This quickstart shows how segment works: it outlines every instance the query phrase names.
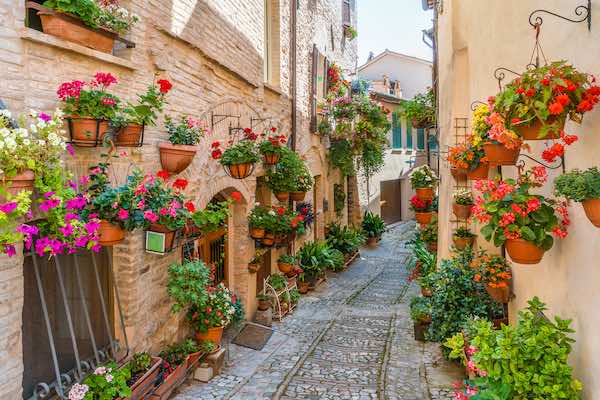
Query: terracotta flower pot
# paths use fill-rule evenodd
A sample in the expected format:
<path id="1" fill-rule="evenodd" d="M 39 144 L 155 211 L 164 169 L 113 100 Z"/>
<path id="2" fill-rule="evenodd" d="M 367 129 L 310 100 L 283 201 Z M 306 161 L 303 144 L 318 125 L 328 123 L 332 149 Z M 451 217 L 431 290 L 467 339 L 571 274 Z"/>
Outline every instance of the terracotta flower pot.
<path id="1" fill-rule="evenodd" d="M 128 147 L 139 147 L 141 144 L 141 140 L 144 129 L 144 126 L 136 124 L 131 124 L 121 129 L 121 130 L 117 135 L 115 141 L 115 145 L 119 146 Z"/>
<path id="2" fill-rule="evenodd" d="M 254 163 L 241 163 L 239 164 L 233 164 L 225 166 L 231 177 L 237 179 L 244 179 L 248 177 L 252 172 Z"/>
<path id="3" fill-rule="evenodd" d="M 367 243 L 368 247 L 372 248 L 376 248 L 378 244 L 377 238 L 375 237 L 368 237 L 367 239 Z"/>
<path id="4" fill-rule="evenodd" d="M 434 212 L 415 212 L 415 218 L 418 223 L 422 225 L 426 225 L 430 223 L 432 219 L 433 213 Z"/>
<path id="5" fill-rule="evenodd" d="M 50 10 L 48 11 L 38 11 L 42 24 L 42 29 L 44 33 L 96 50 L 106 53 L 112 53 L 115 39 L 117 35 L 109 31 L 101 29 L 92 29 L 87 27 L 77 19 L 55 11 Z"/>
<path id="6" fill-rule="evenodd" d="M 416 341 L 426 342 L 425 336 L 425 334 L 429 327 L 430 323 L 423 323 L 414 321 L 414 336 Z"/>
<path id="7" fill-rule="evenodd" d="M 582 201 L 582 205 L 586 214 L 586 215 L 593 225 L 600 228 L 600 199 L 590 199 Z"/>
<path id="8" fill-rule="evenodd" d="M 454 203 L 453 203 L 452 207 L 454 215 L 458 218 L 463 219 L 468 219 L 471 215 L 471 210 L 473 206 L 474 205 L 462 205 Z"/>
<path id="9" fill-rule="evenodd" d="M 285 274 L 291 273 L 293 269 L 293 265 L 288 263 L 277 262 L 280 272 L 281 272 Z"/>
<path id="10" fill-rule="evenodd" d="M 544 250 L 538 247 L 534 244 L 530 242 L 523 239 L 510 239 L 506 241 L 506 249 L 512 260 L 517 263 L 522 264 L 538 264 L 542 259 L 544 254 Z"/>
<path id="11" fill-rule="evenodd" d="M 250 231 L 250 236 L 254 239 L 261 239 L 265 237 L 265 230 L 262 228 L 256 228 L 252 227 Z"/>
<path id="12" fill-rule="evenodd" d="M 109 127 L 108 121 L 82 117 L 72 117 L 68 125 L 70 130 L 71 139 L 74 144 L 81 147 L 92 147 L 101 146 L 104 137 Z"/>
<path id="13" fill-rule="evenodd" d="M 424 200 L 432 200 L 433 198 L 433 188 L 429 187 L 431 188 L 417 188 L 416 190 L 416 194 L 419 199 Z"/>
<path id="14" fill-rule="evenodd" d="M 197 147 L 189 145 L 175 145 L 168 142 L 161 142 L 158 146 L 159 148 L 160 158 L 162 169 L 174 174 L 178 174 L 186 169 L 192 163 L 197 151 Z"/>
<path id="15" fill-rule="evenodd" d="M 150 398 L 153 400 L 158 399 L 163 400 L 167 400 L 175 389 L 185 380 L 187 369 L 187 365 L 185 361 L 183 363 L 176 367 L 174 371 L 166 377 L 162 383 L 151 393 Z"/>
<path id="16" fill-rule="evenodd" d="M 111 223 L 105 220 L 101 220 L 99 230 L 99 244 L 103 246 L 112 246 L 119 243 L 123 241 L 125 236 L 125 231 L 119 226 Z"/>
<path id="17" fill-rule="evenodd" d="M 248 265 L 248 269 L 250 273 L 256 273 L 260 268 L 260 264 L 250 263 Z"/>
<path id="18" fill-rule="evenodd" d="M 164 233 L 165 235 L 165 251 L 168 251 L 172 249 L 174 244 L 175 235 L 176 231 L 171 230 L 165 226 L 161 224 L 151 224 L 148 230 L 155 232 Z"/>
<path id="19" fill-rule="evenodd" d="M 290 196 L 291 200 L 298 202 L 304 201 L 306 194 L 306 192 L 290 192 Z"/>
<path id="20" fill-rule="evenodd" d="M 268 166 L 271 166 L 276 164 L 279 162 L 280 156 L 279 154 L 274 153 L 272 154 L 263 154 L 263 163 Z"/>
<path id="21" fill-rule="evenodd" d="M 543 126 L 542 122 L 537 118 L 535 118 L 533 123 L 528 126 L 515 126 L 517 133 L 525 140 L 545 140 L 556 139 L 560 138 L 560 133 L 564 130 L 565 122 L 567 121 L 563 120 L 559 122 L 558 130 L 548 131 L 546 136 L 541 138 L 539 136 L 541 130 Z M 549 117 L 547 121 L 548 124 L 552 124 L 556 122 L 556 117 Z"/>
<path id="22" fill-rule="evenodd" d="M 453 238 L 453 242 L 455 247 L 460 250 L 464 250 L 467 246 L 473 247 L 475 237 L 468 237 L 470 238 L 463 237 L 459 237 L 454 235 Z"/>
<path id="23" fill-rule="evenodd" d="M 450 171 L 452 176 L 457 180 L 465 179 L 467 175 L 467 170 L 460 168 L 451 168 Z"/>
<path id="24" fill-rule="evenodd" d="M 305 294 L 308 293 L 309 289 L 309 285 L 308 282 L 298 282 L 298 290 L 301 294 Z"/>
<path id="25" fill-rule="evenodd" d="M 274 244 L 275 238 L 273 234 L 271 233 L 265 233 L 265 234 L 264 238 L 261 239 L 261 243 L 266 246 L 271 246 Z"/>
<path id="26" fill-rule="evenodd" d="M 500 287 L 502 288 L 495 287 L 491 287 L 488 283 L 486 286 L 486 290 L 492 299 L 499 303 L 508 303 L 509 301 L 510 294 L 510 290 L 507 283 L 506 287 Z"/>
<path id="27" fill-rule="evenodd" d="M 467 178 L 471 180 L 477 180 L 486 179 L 488 178 L 489 168 L 489 163 L 485 162 L 486 163 L 481 163 L 473 170 L 468 172 L 467 174 Z"/>
<path id="28" fill-rule="evenodd" d="M 501 144 L 497 144 L 488 142 L 484 144 L 484 149 L 485 153 L 490 165 L 494 166 L 507 165 L 516 165 L 516 163 L 520 153 L 520 148 L 518 147 L 514 149 L 509 149 Z"/>
<path id="29" fill-rule="evenodd" d="M 429 288 L 421 287 L 421 293 L 423 297 L 432 297 L 432 293 L 430 289 Z"/>
<path id="30" fill-rule="evenodd" d="M 7 190 L 10 194 L 14 196 L 18 194 L 23 191 L 33 191 L 33 187 L 35 179 L 35 175 L 33 171 L 29 170 L 25 170 L 10 178 L 6 178 Z"/>
<path id="31" fill-rule="evenodd" d="M 200 342 L 209 340 L 215 344 L 220 347 L 222 338 L 224 327 L 220 326 L 222 327 L 218 327 L 208 328 L 207 333 L 197 332 L 195 333 L 196 340 Z"/>
<path id="32" fill-rule="evenodd" d="M 285 202 L 289 200 L 289 192 L 277 192 L 276 194 L 275 192 L 275 196 L 279 202 Z"/>
<path id="33" fill-rule="evenodd" d="M 271 308 L 272 305 L 270 300 L 258 300 L 258 310 L 263 311 L 265 311 Z"/>
<path id="34" fill-rule="evenodd" d="M 128 400 L 138 400 L 146 398 L 145 396 L 153 389 L 159 373 L 160 373 L 160 368 L 162 361 L 162 359 L 158 357 L 152 357 L 152 362 L 151 366 L 146 373 L 139 378 L 131 386 L 132 394 L 128 398 Z"/>

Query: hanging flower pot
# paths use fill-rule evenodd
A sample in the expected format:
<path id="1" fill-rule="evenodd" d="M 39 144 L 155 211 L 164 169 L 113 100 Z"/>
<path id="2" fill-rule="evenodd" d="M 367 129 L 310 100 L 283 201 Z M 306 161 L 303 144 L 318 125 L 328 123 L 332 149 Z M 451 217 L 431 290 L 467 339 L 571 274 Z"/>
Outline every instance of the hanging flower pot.
<path id="1" fill-rule="evenodd" d="M 516 163 L 520 153 L 520 148 L 510 149 L 506 147 L 502 144 L 498 144 L 490 142 L 484 143 L 484 150 L 487 158 L 491 166 L 508 165 L 516 165 Z"/>
<path id="2" fill-rule="evenodd" d="M 517 263 L 522 264 L 538 264 L 542 259 L 544 254 L 544 250 L 538 247 L 534 244 L 530 242 L 523 239 L 510 239 L 506 241 L 506 249 L 512 260 Z"/>
<path id="3" fill-rule="evenodd" d="M 33 191 L 33 187 L 35 179 L 35 175 L 33 171 L 29 170 L 25 170 L 10 178 L 6 178 L 7 189 L 10 194 L 15 195 L 23 191 Z"/>
<path id="4" fill-rule="evenodd" d="M 260 264 L 253 263 L 249 263 L 251 264 L 248 264 L 248 269 L 250 273 L 256 273 L 260 268 Z"/>
<path id="5" fill-rule="evenodd" d="M 547 132 L 546 136 L 542 137 L 539 137 L 541 131 L 543 126 L 542 122 L 537 118 L 535 118 L 533 123 L 527 126 L 521 125 L 515 125 L 514 127 L 520 135 L 524 140 L 543 140 L 558 139 L 560 138 L 560 134 L 564 129 L 565 124 L 566 120 L 564 119 L 558 122 L 558 128 L 553 129 Z M 546 123 L 549 124 L 553 124 L 558 120 L 554 117 L 549 117 Z"/>
<path id="6" fill-rule="evenodd" d="M 119 146 L 128 147 L 138 147 L 143 144 L 143 140 L 144 126 L 136 124 L 130 124 L 121 129 L 121 130 L 116 137 L 115 145 Z"/>
<path id="7" fill-rule="evenodd" d="M 473 206 L 474 205 L 465 205 L 453 203 L 452 207 L 454 215 L 458 218 L 461 219 L 468 219 L 471 215 L 471 210 Z"/>
<path id="8" fill-rule="evenodd" d="M 502 287 L 493 287 L 488 284 L 486 286 L 486 290 L 492 299 L 499 303 L 509 303 L 510 291 L 508 286 L 508 282 L 506 282 L 506 286 Z"/>
<path id="9" fill-rule="evenodd" d="M 422 225 L 426 225 L 428 224 L 432 221 L 433 213 L 434 212 L 415 212 L 415 218 L 418 223 Z"/>
<path id="10" fill-rule="evenodd" d="M 99 244 L 103 246 L 112 246 L 119 243 L 123 241 L 125 236 L 125 231 L 119 226 L 111 223 L 105 220 L 101 220 L 99 230 Z"/>
<path id="11" fill-rule="evenodd" d="M 475 236 L 469 237 L 461 237 L 454 235 L 453 238 L 453 242 L 455 247 L 460 250 L 463 250 L 468 247 L 473 247 Z"/>
<path id="12" fill-rule="evenodd" d="M 105 120 L 101 120 L 83 117 L 73 117 L 71 118 L 67 118 L 71 141 L 76 145 L 82 147 L 96 147 L 101 145 L 104 137 L 109 128 L 109 123 Z"/>
<path id="13" fill-rule="evenodd" d="M 277 192 L 276 194 L 275 192 L 275 196 L 279 202 L 285 202 L 289 200 L 290 193 L 288 192 Z"/>
<path id="14" fill-rule="evenodd" d="M 196 332 L 195 337 L 198 342 L 209 341 L 213 342 L 217 346 L 221 345 L 222 336 L 224 328 L 222 326 L 218 327 L 208 328 L 207 332 L 204 333 L 200 332 Z"/>
<path id="15" fill-rule="evenodd" d="M 262 228 L 256 228 L 252 227 L 250 230 L 250 236 L 254 239 L 261 239 L 265 237 L 265 230 Z"/>
<path id="16" fill-rule="evenodd" d="M 192 162 L 196 154 L 197 150 L 197 146 L 181 145 L 175 145 L 168 142 L 161 142 L 158 147 L 159 147 L 160 158 L 162 169 L 174 174 L 178 174 L 185 170 Z"/>
<path id="17" fill-rule="evenodd" d="M 242 163 L 238 164 L 231 164 L 225 166 L 226 170 L 231 177 L 237 179 L 244 179 L 248 177 L 253 172 L 254 163 Z"/>
<path id="18" fill-rule="evenodd" d="M 467 176 L 467 170 L 460 168 L 451 168 L 450 171 L 452 176 L 457 180 L 461 180 L 466 178 Z"/>
<path id="19" fill-rule="evenodd" d="M 582 201 L 582 205 L 586 214 L 586 215 L 593 225 L 600 228 L 600 199 L 590 199 Z"/>
<path id="20" fill-rule="evenodd" d="M 291 273 L 293 269 L 293 265 L 288 263 L 282 262 L 277 262 L 279 271 L 287 275 L 287 274 Z"/>
<path id="21" fill-rule="evenodd" d="M 261 239 L 261 243 L 265 246 L 273 246 L 275 239 L 274 234 L 270 233 L 265 233 L 265 236 Z"/>
<path id="22" fill-rule="evenodd" d="M 274 153 L 266 153 L 264 154 L 263 155 L 263 163 L 268 166 L 272 166 L 278 163 L 280 158 L 280 154 Z"/>
<path id="23" fill-rule="evenodd" d="M 424 188 L 416 188 L 416 194 L 419 199 L 426 200 L 432 200 L 434 195 L 433 194 L 433 188 L 431 187 L 428 187 Z"/>
<path id="24" fill-rule="evenodd" d="M 290 196 L 291 200 L 298 202 L 304 201 L 306 194 L 306 192 L 290 192 Z"/>
<path id="25" fill-rule="evenodd" d="M 467 174 L 467 178 L 471 180 L 476 180 L 487 179 L 488 177 L 489 167 L 489 163 L 487 162 L 482 162 L 473 170 L 468 172 Z"/>

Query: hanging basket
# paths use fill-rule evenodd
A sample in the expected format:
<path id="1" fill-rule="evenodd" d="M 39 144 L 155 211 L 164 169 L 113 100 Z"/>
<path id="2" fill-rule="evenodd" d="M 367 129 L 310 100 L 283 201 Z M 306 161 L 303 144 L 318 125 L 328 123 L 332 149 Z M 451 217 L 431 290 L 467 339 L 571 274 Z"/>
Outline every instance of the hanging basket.
<path id="1" fill-rule="evenodd" d="M 260 264 L 251 263 L 249 264 L 248 265 L 248 269 L 250 273 L 254 273 L 258 272 L 259 269 L 260 271 Z"/>
<path id="2" fill-rule="evenodd" d="M 502 144 L 497 144 L 489 142 L 484 144 L 484 148 L 485 154 L 491 166 L 498 166 L 505 165 L 507 166 L 516 165 L 516 163 L 520 153 L 520 148 L 518 147 L 514 149 L 509 149 Z"/>
<path id="3" fill-rule="evenodd" d="M 265 233 L 265 235 L 261 240 L 261 244 L 269 247 L 274 245 L 275 237 L 274 239 L 274 234 L 270 233 Z"/>
<path id="4" fill-rule="evenodd" d="M 506 241 L 506 249 L 511 259 L 515 262 L 521 264 L 538 264 L 542 259 L 545 251 L 532 243 L 523 239 L 510 239 Z"/>
<path id="5" fill-rule="evenodd" d="M 109 128 L 109 121 L 83 117 L 69 117 L 71 118 L 66 118 L 71 142 L 77 146 L 84 147 L 96 147 L 102 144 L 104 137 Z"/>
<path id="6" fill-rule="evenodd" d="M 188 145 L 175 145 L 168 142 L 162 142 L 158 144 L 160 156 L 161 168 L 173 174 L 178 174 L 185 170 L 192 162 L 197 152 L 197 147 Z"/>
<path id="7" fill-rule="evenodd" d="M 416 194 L 418 198 L 425 201 L 430 200 L 432 200 L 434 195 L 433 192 L 433 188 L 431 187 L 427 187 L 429 188 L 417 188 L 416 190 Z"/>
<path id="8" fill-rule="evenodd" d="M 455 247 L 459 250 L 463 250 L 467 248 L 467 247 L 471 247 L 472 248 L 474 243 L 475 237 L 459 237 L 454 235 L 453 238 L 453 242 Z"/>
<path id="9" fill-rule="evenodd" d="M 225 170 L 229 176 L 235 179 L 244 179 L 251 175 L 253 171 L 254 167 L 254 163 L 240 163 L 238 164 L 233 164 L 224 166 Z"/>
<path id="10" fill-rule="evenodd" d="M 276 191 L 275 196 L 279 202 L 285 202 L 289 200 L 290 194 L 289 192 L 277 192 Z"/>
<path id="11" fill-rule="evenodd" d="M 537 118 L 535 118 L 533 123 L 528 126 L 514 126 L 518 134 L 525 140 L 533 141 L 534 140 L 546 140 L 559 139 L 561 133 L 564 129 L 565 124 L 565 120 L 560 121 L 558 126 L 558 130 L 547 131 L 546 136 L 542 137 L 538 137 L 541 131 L 543 126 L 542 122 Z M 549 124 L 553 124 L 558 120 L 554 117 L 550 117 L 546 122 Z"/>
<path id="12" fill-rule="evenodd" d="M 125 231 L 119 226 L 111 223 L 105 220 L 101 220 L 99 230 L 99 244 L 102 246 L 112 246 L 117 244 L 123 241 L 125 236 Z"/>
<path id="13" fill-rule="evenodd" d="M 306 194 L 306 192 L 290 192 L 290 199 L 293 201 L 299 202 L 304 201 Z"/>
<path id="14" fill-rule="evenodd" d="M 415 212 L 415 218 L 418 223 L 422 225 L 426 225 L 428 224 L 432 221 L 433 213 L 434 212 Z"/>
<path id="15" fill-rule="evenodd" d="M 288 263 L 277 262 L 279 263 L 277 263 L 279 271 L 285 274 L 288 274 L 293 271 L 293 265 Z"/>
<path id="16" fill-rule="evenodd" d="M 261 239 L 265 237 L 265 230 L 262 228 L 251 228 L 250 231 L 250 236 L 254 239 Z"/>
<path id="17" fill-rule="evenodd" d="M 454 203 L 453 203 L 452 207 L 454 215 L 458 218 L 461 219 L 468 219 L 471 215 L 473 205 L 462 205 Z"/>
<path id="18" fill-rule="evenodd" d="M 498 287 L 491 287 L 488 283 L 486 286 L 486 290 L 487 292 L 493 300 L 499 303 L 507 303 L 509 302 L 510 292 L 508 285 L 508 284 L 504 287 L 496 288 Z"/>
<path id="19" fill-rule="evenodd" d="M 466 169 L 456 168 L 451 168 L 450 171 L 452 176 L 457 180 L 461 180 L 466 178 L 467 176 L 467 171 Z"/>
<path id="20" fill-rule="evenodd" d="M 584 209 L 586 215 L 593 225 L 600 228 L 600 199 L 590 199 L 582 201 L 582 205 Z"/>
<path id="21" fill-rule="evenodd" d="M 275 153 L 270 154 L 266 153 L 268 154 L 263 154 L 263 164 L 265 164 L 267 166 L 271 166 L 275 165 L 279 162 L 280 156 L 279 154 Z"/>
<path id="22" fill-rule="evenodd" d="M 471 180 L 476 180 L 487 179 L 488 177 L 489 167 L 489 163 L 485 162 L 486 163 L 480 162 L 478 166 L 473 170 L 468 172 L 467 174 L 467 178 Z"/>

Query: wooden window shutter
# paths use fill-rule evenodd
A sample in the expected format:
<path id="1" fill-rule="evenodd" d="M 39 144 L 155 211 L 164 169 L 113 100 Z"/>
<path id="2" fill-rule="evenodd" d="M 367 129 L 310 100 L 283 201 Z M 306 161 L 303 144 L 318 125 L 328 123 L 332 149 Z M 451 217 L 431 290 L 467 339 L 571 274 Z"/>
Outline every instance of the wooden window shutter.
<path id="1" fill-rule="evenodd" d="M 351 4 L 350 0 L 342 0 L 342 7 L 343 25 L 346 26 L 350 26 L 352 25 L 351 20 Z"/>
<path id="2" fill-rule="evenodd" d="M 311 102 L 310 106 L 311 110 L 310 115 L 310 128 L 311 132 L 316 133 L 317 131 L 317 92 L 318 69 L 319 53 L 316 45 L 313 45 L 312 57 L 311 84 L 311 97 L 310 95 Z"/>
<path id="3" fill-rule="evenodd" d="M 326 96 L 328 91 L 329 85 L 329 76 L 328 72 L 330 65 L 329 61 L 326 56 L 324 59 L 324 70 L 323 77 L 324 75 L 323 84 L 323 90 L 324 96 Z"/>

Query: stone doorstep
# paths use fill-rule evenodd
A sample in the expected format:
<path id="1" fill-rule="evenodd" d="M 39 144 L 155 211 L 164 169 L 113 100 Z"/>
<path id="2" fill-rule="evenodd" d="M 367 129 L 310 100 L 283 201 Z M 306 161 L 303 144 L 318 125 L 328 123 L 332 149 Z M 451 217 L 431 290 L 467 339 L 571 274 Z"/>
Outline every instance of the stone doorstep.
<path id="1" fill-rule="evenodd" d="M 216 352 L 205 357 L 202 363 L 206 363 L 212 370 L 214 376 L 219 375 L 224 362 L 225 353 L 225 349 L 221 348 L 220 350 Z"/>

